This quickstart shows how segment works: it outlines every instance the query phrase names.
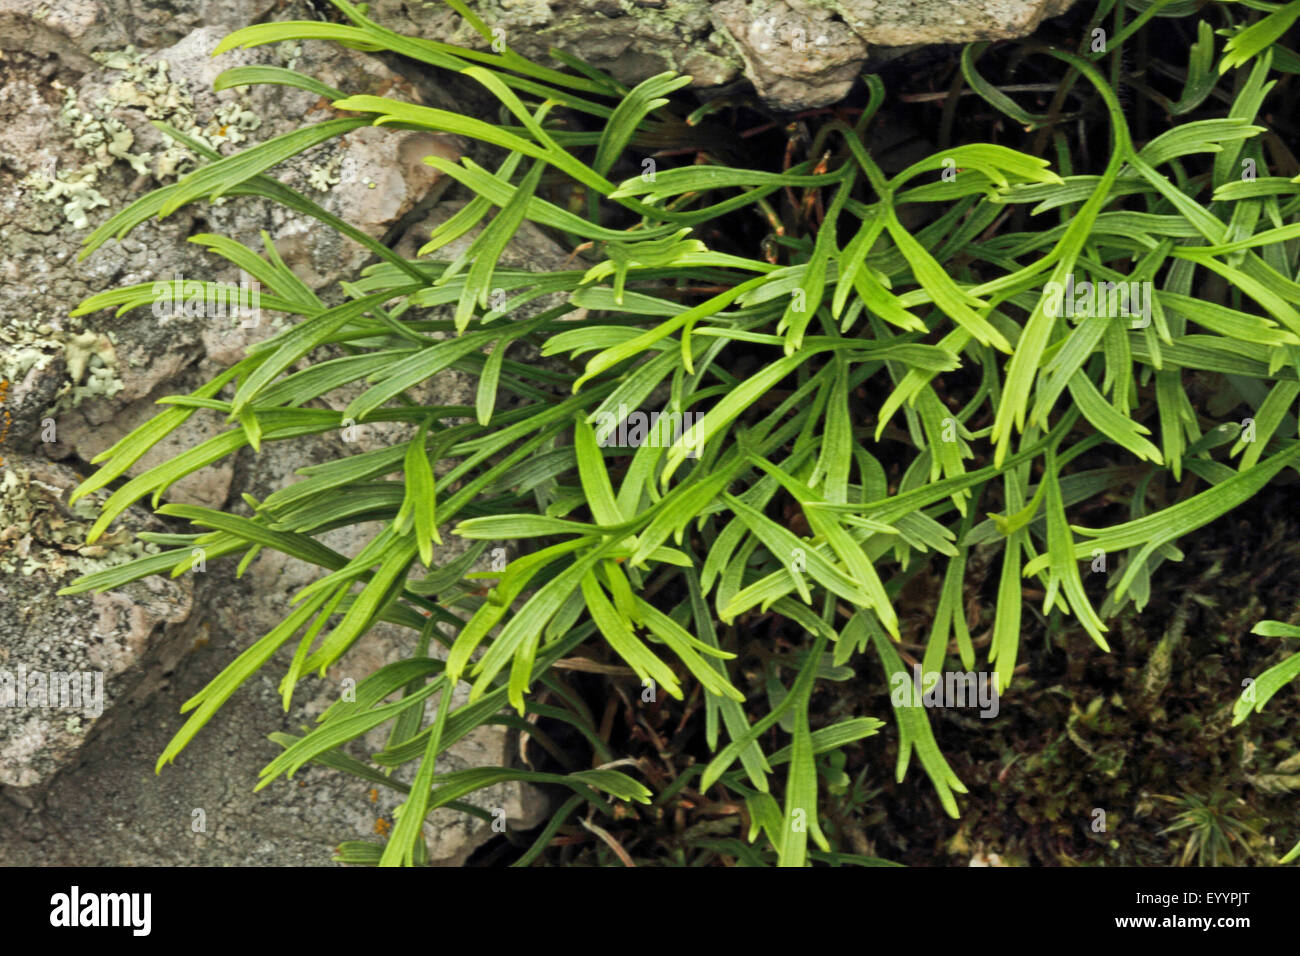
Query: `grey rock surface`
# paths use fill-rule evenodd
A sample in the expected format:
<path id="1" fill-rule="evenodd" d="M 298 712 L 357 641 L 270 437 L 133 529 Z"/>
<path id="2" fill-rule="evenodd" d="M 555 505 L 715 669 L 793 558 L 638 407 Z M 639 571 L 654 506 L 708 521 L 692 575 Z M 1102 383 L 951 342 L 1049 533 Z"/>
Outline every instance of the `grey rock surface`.
<path id="1" fill-rule="evenodd" d="M 629 85 L 669 69 L 692 76 L 698 88 L 716 87 L 744 77 L 773 108 L 790 111 L 826 105 L 842 98 L 862 68 L 913 45 L 1019 37 L 1031 33 L 1043 19 L 1064 13 L 1074 0 L 728 0 L 469 0 L 469 4 L 495 32 L 493 38 L 533 58 L 544 57 L 552 46 L 579 56 Z M 411 30 L 430 38 L 452 37 L 454 42 L 485 47 L 490 45 L 443 5 L 402 0 L 376 0 L 374 16 L 394 29 Z"/>
<path id="2" fill-rule="evenodd" d="M 1072 0 L 933 0 L 834 0 L 831 5 L 837 14 L 859 35 L 880 46 L 901 46 L 914 44 L 966 42 L 1025 36 L 1033 31 L 1043 19 L 1063 14 L 1072 4 Z"/>
<path id="3" fill-rule="evenodd" d="M 74 471 L 39 457 L 9 456 L 0 472 L 0 628 L 0 786 L 41 788 L 74 759 L 84 742 L 110 725 L 118 704 L 139 692 L 147 660 L 189 616 L 194 600 L 190 581 L 151 577 L 110 593 L 59 598 L 55 592 L 76 578 L 143 555 L 150 548 L 134 540 L 135 531 L 162 527 L 142 509 L 131 508 L 118 531 L 87 547 L 85 537 L 95 511 L 91 501 L 68 506 L 68 494 L 80 481 Z"/>
<path id="4" fill-rule="evenodd" d="M 27 865 L 123 866 L 255 865 L 266 866 L 329 865 L 337 841 L 376 840 L 391 826 L 400 795 L 335 771 L 310 765 L 288 779 L 254 793 L 259 771 L 280 751 L 265 735 L 276 730 L 298 735 L 338 695 L 342 674 L 358 673 L 403 651 L 405 636 L 384 626 L 366 638 L 364 653 L 341 662 L 337 673 L 310 686 L 289 715 L 282 711 L 277 684 L 288 658 L 275 659 L 236 694 L 175 762 L 154 775 L 155 760 L 181 722 L 176 704 L 197 691 L 261 632 L 251 624 L 232 627 L 229 616 L 248 621 L 250 605 L 268 606 L 253 588 L 215 579 L 201 591 L 189 625 L 155 662 L 147 695 L 136 707 L 122 707 L 111 732 L 93 739 L 48 789 L 0 787 L 0 866 Z M 490 832 L 480 819 L 446 809 L 431 814 L 425 830 L 431 858 L 446 866 L 459 865 Z M 490 811 L 504 809 L 507 827 L 525 829 L 538 824 L 546 799 L 532 788 L 505 784 L 475 794 L 474 802 Z M 460 742 L 438 765 L 444 771 L 501 763 L 508 759 L 507 737 L 488 728 Z M 355 756 L 383 747 L 382 727 Z M 265 609 L 253 617 L 265 620 Z"/>
<path id="5" fill-rule="evenodd" d="M 551 46 L 573 53 L 630 84 L 668 69 L 693 76 L 699 87 L 716 87 L 745 76 L 774 107 L 794 110 L 834 102 L 872 55 L 917 44 L 965 42 L 1027 35 L 1045 18 L 1063 13 L 1074 0 L 709 0 L 470 0 L 470 4 L 509 46 L 533 57 L 544 57 Z M 0 48 L 57 55 L 81 70 L 91 67 L 90 52 L 125 47 L 127 43 L 159 49 L 204 26 L 222 32 L 264 19 L 276 6 L 266 0 L 175 0 L 147 4 L 137 0 L 53 0 L 34 8 L 21 0 L 0 0 Z M 445 4 L 420 0 L 377 0 L 371 6 L 374 17 L 390 28 L 436 39 L 486 47 L 490 43 L 472 30 Z"/>
<path id="6" fill-rule="evenodd" d="M 859 75 L 870 51 L 868 43 L 826 9 L 778 1 L 760 9 L 742 0 L 726 0 L 712 5 L 711 16 L 744 62 L 746 74 L 761 97 L 776 109 L 790 110 L 827 105 L 843 98 Z"/>
<path id="7" fill-rule="evenodd" d="M 23 0 L 0 0 L 0 50 L 25 51 L 39 56 L 54 54 L 73 68 L 90 69 L 95 65 L 89 54 L 95 51 L 122 48 L 130 44 L 151 48 L 165 47 L 202 26 L 234 29 L 262 19 L 277 4 L 272 0 L 151 0 L 45 0 L 39 4 Z"/>

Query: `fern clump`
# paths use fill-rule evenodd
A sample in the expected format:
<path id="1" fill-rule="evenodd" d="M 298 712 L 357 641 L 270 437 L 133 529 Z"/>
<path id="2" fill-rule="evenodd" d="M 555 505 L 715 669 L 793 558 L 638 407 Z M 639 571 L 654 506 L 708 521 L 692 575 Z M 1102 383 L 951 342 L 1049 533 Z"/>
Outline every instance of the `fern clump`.
<path id="1" fill-rule="evenodd" d="M 815 728 L 810 704 L 819 683 L 873 670 L 892 688 L 901 780 L 915 754 L 951 817 L 966 789 L 936 744 L 924 698 L 957 690 L 987 702 L 1011 688 L 1029 615 L 1082 628 L 1104 652 L 1110 618 L 1128 602 L 1144 606 L 1163 563 L 1180 559 L 1178 540 L 1245 502 L 1300 461 L 1295 403 L 1300 394 L 1300 185 L 1266 172 L 1262 116 L 1278 70 L 1294 72 L 1298 58 L 1275 44 L 1296 3 L 1238 30 L 1224 5 L 1226 44 L 1204 19 L 1167 130 L 1136 143 L 1117 89 L 1123 46 L 1161 10 L 1154 4 L 1125 24 L 1126 7 L 1104 2 L 1091 23 L 1111 26 L 1110 44 L 1022 47 L 1066 77 L 1047 115 L 1031 114 L 981 74 L 982 44 L 963 51 L 961 80 L 1013 125 L 1049 133 L 1036 153 L 987 142 L 954 143 L 891 173 L 873 156 L 868 135 L 887 94 L 880 77 L 868 76 L 862 106 L 817 115 L 800 161 L 754 169 L 719 99 L 692 110 L 680 92 L 689 79 L 664 73 L 631 88 L 558 53 L 563 69 L 391 33 L 345 0 L 332 0 L 348 22 L 263 23 L 231 34 L 218 50 L 314 38 L 395 54 L 478 81 L 501 106 L 495 123 L 377 96 L 344 95 L 289 69 L 241 66 L 218 84 L 283 83 L 322 93 L 340 115 L 223 158 L 169 129 L 206 163 L 113 216 L 88 238 L 87 253 L 145 221 L 221 195 L 261 196 L 317 218 L 370 248 L 378 259 L 329 307 L 277 259 L 216 235 L 194 238 L 262 283 L 261 306 L 294 319 L 227 370 L 109 449 L 78 495 L 113 484 L 152 446 L 193 415 L 217 416 L 225 431 L 116 487 L 89 536 L 94 540 L 133 502 L 226 455 L 366 422 L 404 422 L 406 442 L 312 466 L 299 481 L 235 513 L 172 503 L 156 510 L 197 528 L 158 554 L 80 580 L 69 592 L 110 588 L 153 573 L 186 573 L 193 549 L 246 562 L 268 547 L 322 568 L 277 626 L 185 705 L 193 712 L 158 762 L 170 762 L 251 674 L 296 640 L 282 692 L 334 663 L 381 619 L 418 632 L 414 656 L 376 671 L 302 737 L 276 735 L 285 751 L 265 769 L 261 787 L 315 760 L 388 784 L 393 767 L 419 766 L 386 846 L 349 845 L 345 860 L 394 864 L 422 861 L 421 824 L 429 812 L 506 778 L 558 784 L 574 791 L 520 862 L 531 863 L 579 806 L 614 819 L 615 801 L 660 802 L 688 784 L 702 795 L 719 786 L 744 805 L 750 828 L 726 853 L 749 863 L 878 863 L 832 844 L 819 819 L 819 791 L 847 787 L 835 752 L 881 731 L 883 715 L 859 713 Z M 364 124 L 453 133 L 497 148 L 496 167 L 426 158 L 473 196 L 410 260 L 343 223 L 267 174 L 284 159 Z M 646 696 L 697 697 L 710 756 L 657 793 L 620 768 L 586 708 L 552 684 L 555 665 L 582 649 L 631 671 Z M 499 767 L 435 774 L 435 757 L 478 725 L 536 715 L 572 725 L 592 744 L 592 767 L 561 774 Z M 762 623 L 795 647 L 790 679 L 750 693 L 736 664 L 742 635 Z M 569 244 L 573 268 L 543 273 L 502 268 L 500 254 L 526 219 Z M 901 591 L 922 571 L 941 578 L 920 660 L 902 658 Z M 1069 95 L 1094 103 L 1109 145 L 1098 167 L 1057 128 Z M 1187 386 L 1213 375 L 1256 413 L 1204 429 Z M 407 392 L 448 368 L 477 377 L 474 408 L 423 406 Z M 994 568 L 987 653 L 972 640 L 967 573 L 974 554 Z M 378 520 L 384 529 L 350 560 L 317 540 L 326 530 Z M 150 303 L 152 283 L 93 296 L 77 312 Z M 339 748 L 391 722 L 390 746 L 361 764 Z M 341 412 L 312 404 L 352 382 L 366 386 Z M 438 566 L 446 533 L 474 543 L 462 559 Z M 489 547 L 514 554 L 493 571 L 471 570 Z M 481 224 L 466 252 L 449 261 L 437 254 Z M 490 41 L 492 32 L 457 0 L 448 1 Z M 463 707 L 446 689 L 470 684 Z M 969 681 L 944 680 L 955 660 Z"/>

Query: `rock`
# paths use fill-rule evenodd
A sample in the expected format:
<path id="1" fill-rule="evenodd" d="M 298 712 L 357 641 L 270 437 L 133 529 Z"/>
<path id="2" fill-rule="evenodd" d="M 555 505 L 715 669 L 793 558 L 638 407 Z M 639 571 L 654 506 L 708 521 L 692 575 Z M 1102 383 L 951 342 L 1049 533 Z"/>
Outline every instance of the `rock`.
<path id="1" fill-rule="evenodd" d="M 1072 0 L 950 0 L 837 0 L 832 5 L 836 13 L 858 34 L 874 45 L 894 47 L 930 43 L 956 43 L 1022 37 L 1032 32 L 1044 19 L 1062 14 L 1073 4 Z"/>
<path id="2" fill-rule="evenodd" d="M 562 247 L 531 221 L 524 220 L 515 235 L 503 251 L 499 261 L 503 267 L 536 271 L 551 271 L 575 267 L 572 259 Z M 411 225 L 392 248 L 406 258 L 414 258 L 421 247 L 427 243 L 433 230 L 461 210 L 467 203 L 462 200 L 450 200 L 439 203 L 431 213 L 420 221 Z M 438 259 L 454 259 L 465 252 L 491 219 L 490 214 L 471 229 L 443 246 L 434 253 Z"/>
<path id="3" fill-rule="evenodd" d="M 198 27 L 206 25 L 231 30 L 261 20 L 276 4 L 271 0 L 83 0 L 44 0 L 38 4 L 20 0 L 0 0 L 0 50 L 22 50 L 39 55 L 54 54 L 81 70 L 94 66 L 89 54 L 99 50 L 121 48 L 129 44 L 154 48 L 165 46 Z"/>
<path id="4" fill-rule="evenodd" d="M 306 52 L 267 46 L 209 57 L 226 28 L 213 26 L 196 30 L 164 51 L 103 53 L 85 74 L 58 68 L 28 53 L 5 55 L 0 67 L 0 264 L 0 380 L 8 423 L 3 446 L 30 452 L 41 435 L 51 457 L 64 458 L 74 450 L 106 447 L 107 441 L 83 440 L 110 432 L 125 433 L 157 410 L 134 404 L 147 395 L 178 392 L 167 385 L 205 355 L 221 366 L 238 361 L 247 346 L 282 327 L 279 315 L 267 315 L 253 328 L 227 316 L 182 315 L 160 318 L 145 306 L 119 316 L 106 311 L 69 319 L 67 310 L 93 292 L 136 283 L 198 277 L 237 284 L 242 277 L 230 264 L 183 240 L 193 232 L 216 231 L 259 250 L 264 229 L 284 251 L 291 267 L 318 289 L 355 274 L 371 253 L 313 220 L 249 198 L 184 208 L 162 222 L 145 222 L 122 241 L 111 240 L 83 262 L 76 259 L 85 230 L 159 182 L 186 170 L 178 151 L 149 121 L 161 118 L 225 151 L 335 115 L 318 96 L 284 87 L 211 91 L 211 82 L 221 70 L 243 63 L 293 63 L 353 92 L 382 92 L 419 102 L 422 96 L 409 82 L 369 55 L 317 42 Z M 420 160 L 428 153 L 458 158 L 459 140 L 420 132 L 365 128 L 277 168 L 275 173 L 378 240 L 435 201 L 443 176 Z M 321 161 L 337 168 L 333 183 L 318 177 Z M 77 439 L 52 448 L 51 429 Z M 106 153 L 105 141 L 120 137 L 118 153 Z M 47 198 L 57 180 L 66 192 L 53 201 Z M 85 227 L 69 229 L 69 217 L 86 217 Z M 188 479 L 175 489 L 182 499 L 193 484 Z"/>
<path id="5" fill-rule="evenodd" d="M 253 793 L 260 769 L 280 751 L 265 735 L 275 730 L 299 734 L 338 697 L 345 677 L 359 681 L 378 667 L 412 653 L 414 632 L 383 623 L 374 628 L 321 679 L 311 675 L 300 681 L 290 713 L 283 712 L 277 684 L 293 653 L 289 645 L 248 682 L 159 778 L 152 773 L 154 761 L 184 720 L 178 706 L 282 618 L 292 594 L 319 575 L 320 570 L 275 552 L 264 552 L 240 579 L 234 576 L 234 561 L 215 562 L 164 584 L 156 576 L 104 595 L 55 599 L 51 592 L 74 575 L 70 569 L 49 584 L 45 615 L 8 634 L 0 622 L 0 648 L 24 648 L 24 660 L 52 661 L 46 670 L 73 669 L 61 655 L 80 645 L 49 636 L 93 631 L 81 666 L 105 671 L 106 699 L 119 707 L 108 729 L 85 742 L 87 728 L 65 729 L 66 710 L 35 725 L 26 713 L 0 707 L 0 780 L 17 806 L 0 808 L 0 864 L 6 865 L 325 865 L 339 840 L 375 840 L 391 823 L 400 795 L 337 772 L 313 766 L 263 792 Z M 261 496 L 291 480 L 293 469 L 347 449 L 338 440 L 323 437 L 264 450 L 241 471 L 244 487 Z M 426 829 L 431 859 L 441 865 L 459 865 L 492 831 L 482 820 L 445 808 L 432 815 Z M 489 811 L 503 810 L 509 827 L 528 830 L 542 822 L 547 796 L 527 785 L 504 783 L 470 796 L 471 801 Z M 513 733 L 484 726 L 460 741 L 439 761 L 442 771 L 511 763 Z M 379 528 L 372 524 L 336 529 L 322 539 L 344 554 L 355 554 Z M 14 591 L 15 575 L 0 575 L 0 600 L 7 608 L 34 599 L 26 580 Z M 385 746 L 387 727 L 373 732 L 351 750 L 361 760 Z M 71 485 L 69 470 L 36 460 L 32 472 Z M 193 597 L 173 605 L 158 587 L 180 588 Z M 462 553 L 466 543 L 447 535 L 447 561 Z M 395 779 L 409 781 L 415 768 L 406 766 Z M 437 698 L 427 703 L 427 719 L 435 713 Z M 77 527 L 67 537 L 78 541 L 85 529 Z M 33 561 L 53 563 L 43 550 Z M 462 704 L 469 687 L 460 687 L 457 702 Z M 127 668 L 129 678 L 111 679 Z M 40 835 L 34 843 L 18 835 Z"/>
<path id="6" fill-rule="evenodd" d="M 156 577 L 132 583 L 110 594 L 56 597 L 55 592 L 80 575 L 119 564 L 157 548 L 134 542 L 134 533 L 148 526 L 162 528 L 141 509 L 130 509 L 119 531 L 88 547 L 83 544 L 93 511 L 88 502 L 67 506 L 67 495 L 80 480 L 69 468 L 39 459 L 15 456 L 0 471 L 0 605 L 6 612 L 0 619 L 0 785 L 30 789 L 46 785 L 57 772 L 72 765 L 89 735 L 103 732 L 119 703 L 137 691 L 150 656 L 189 616 L 193 605 L 190 581 Z"/>
<path id="7" fill-rule="evenodd" d="M 41 446 L 50 458 L 63 459 L 73 455 L 83 461 L 90 461 L 127 434 L 159 413 L 158 399 L 167 395 L 186 394 L 203 383 L 201 377 L 193 373 L 183 375 L 178 372 L 148 396 L 123 408 L 117 408 L 109 420 L 97 422 L 98 414 L 86 414 L 102 409 L 108 402 L 97 402 L 62 415 L 54 440 Z M 168 501 L 221 509 L 227 500 L 234 475 L 234 460 L 226 458 L 183 477 L 168 488 L 163 497 Z M 196 414 L 191 416 L 177 429 L 143 455 L 126 473 L 133 477 L 174 458 L 225 429 L 217 416 Z"/>
<path id="8" fill-rule="evenodd" d="M 379 667 L 410 656 L 410 632 L 382 623 L 330 670 L 326 694 L 317 697 L 307 711 L 322 710 L 336 700 L 343 680 L 348 677 L 358 681 Z M 442 807 L 431 814 L 425 828 L 430 859 L 444 866 L 459 866 L 492 832 L 489 824 L 473 815 Z M 545 821 L 548 801 L 544 793 L 529 785 L 507 782 L 478 791 L 467 798 L 470 803 L 488 811 L 504 811 L 504 822 L 512 829 L 528 830 Z M 476 767 L 512 765 L 513 734 L 502 733 L 498 726 L 483 726 L 466 735 L 439 758 L 438 771 L 443 773 Z M 379 752 L 386 746 L 389 728 L 385 725 L 368 733 L 356 756 Z M 468 702 L 470 686 L 462 682 L 453 696 L 454 707 Z M 438 705 L 437 695 L 425 703 L 426 725 L 434 719 Z M 413 766 L 406 766 L 395 776 L 406 783 L 413 778 Z M 434 653 L 441 658 L 445 657 L 445 649 L 435 646 Z"/>
<path id="9" fill-rule="evenodd" d="M 696 87 L 717 87 L 743 76 L 774 109 L 791 111 L 825 105 L 840 99 L 865 66 L 892 58 L 897 48 L 930 43 L 954 43 L 1025 36 L 1045 18 L 1064 13 L 1073 0 L 870 0 L 505 0 L 469 0 L 470 4 L 507 45 L 532 58 L 544 58 L 552 46 L 574 54 L 630 85 L 669 69 L 693 76 Z M 440 4 L 417 5 L 398 0 L 379 0 L 371 6 L 377 20 L 396 30 L 416 30 L 423 36 L 452 36 L 453 42 L 484 47 L 489 43 Z"/>
<path id="10" fill-rule="evenodd" d="M 823 8 L 798 6 L 778 0 L 767 7 L 755 7 L 740 0 L 727 0 L 712 7 L 713 22 L 731 38 L 744 61 L 747 75 L 761 97 L 774 108 L 789 111 L 832 104 L 843 98 L 857 78 L 868 55 L 868 43 Z"/>
<path id="11" fill-rule="evenodd" d="M 542 61 L 553 46 L 581 57 L 629 85 L 667 70 L 691 75 L 700 87 L 719 86 L 739 77 L 742 65 L 737 55 L 716 32 L 709 15 L 711 0 L 471 0 L 470 4 L 498 34 L 498 39 L 527 57 Z M 379 0 L 372 4 L 372 17 L 389 28 L 425 36 L 450 37 L 450 43 L 486 48 L 490 44 L 443 4 L 410 4 L 400 0 Z"/>
<path id="12" fill-rule="evenodd" d="M 259 770 L 281 750 L 264 736 L 271 730 L 299 734 L 339 685 L 331 680 L 300 688 L 314 708 L 298 703 L 291 714 L 283 713 L 275 684 L 288 659 L 281 654 L 242 688 L 171 766 L 154 776 L 154 761 L 180 723 L 177 703 L 197 690 L 257 635 L 251 628 L 213 626 L 249 592 L 228 588 L 229 602 L 198 612 L 177 651 L 175 669 L 139 709 L 125 715 L 112 740 L 99 738 L 84 748 L 79 765 L 47 790 L 8 790 L 0 804 L 0 865 L 328 866 L 338 842 L 346 840 L 378 841 L 390 826 L 401 794 L 313 764 L 263 790 L 252 792 Z M 432 860 L 443 866 L 459 865 L 491 831 L 483 820 L 443 808 L 431 815 L 426 828 Z M 532 788 L 506 784 L 479 792 L 472 799 L 487 810 L 504 809 L 508 827 L 524 829 L 537 825 L 547 799 Z M 463 739 L 439 765 L 443 770 L 505 762 L 508 736 L 489 727 Z M 383 730 L 365 741 L 367 748 L 383 744 Z"/>
<path id="13" fill-rule="evenodd" d="M 330 184 L 327 197 L 312 196 L 328 210 L 374 238 L 382 239 L 414 210 L 428 208 L 450 182 L 443 174 L 421 160 L 431 154 L 455 161 L 463 154 L 457 137 L 365 126 L 323 146 L 315 157 L 314 170 L 322 173 Z M 279 230 L 275 246 L 284 260 L 314 291 L 331 285 L 342 275 L 351 275 L 372 258 L 372 253 L 357 242 L 322 228 L 315 220 L 303 217 Z M 308 165 L 304 161 L 295 171 L 301 176 Z"/>

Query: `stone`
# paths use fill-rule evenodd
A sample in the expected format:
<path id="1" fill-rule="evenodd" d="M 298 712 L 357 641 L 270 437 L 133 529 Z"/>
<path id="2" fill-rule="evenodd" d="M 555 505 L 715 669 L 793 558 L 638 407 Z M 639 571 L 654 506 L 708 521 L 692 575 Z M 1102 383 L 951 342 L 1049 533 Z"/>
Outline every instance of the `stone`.
<path id="1" fill-rule="evenodd" d="M 41 444 L 45 454 L 56 459 L 74 458 L 87 462 L 157 414 L 161 409 L 156 400 L 167 395 L 186 394 L 203 383 L 201 377 L 194 373 L 183 375 L 178 372 L 149 395 L 125 407 L 117 408 L 108 421 L 96 422 L 87 413 L 110 403 L 100 401 L 62 415 L 55 442 Z M 227 501 L 234 475 L 234 459 L 226 458 L 181 478 L 166 490 L 165 501 L 215 508 L 221 508 Z M 220 419 L 215 416 L 195 414 L 189 417 L 182 425 L 143 455 L 126 473 L 134 477 L 173 458 L 224 430 Z"/>
<path id="2" fill-rule="evenodd" d="M 463 154 L 458 137 L 376 127 L 362 127 L 327 145 L 314 156 L 314 170 L 325 170 L 332 179 L 326 196 L 312 195 L 328 211 L 380 240 L 413 212 L 430 207 L 450 182 L 440 171 L 422 161 L 424 156 L 435 155 L 454 161 Z M 321 228 L 316 220 L 300 217 L 280 230 L 275 245 L 288 266 L 316 291 L 333 284 L 340 276 L 353 275 L 373 254 L 359 243 Z M 303 176 L 306 155 L 295 170 Z"/>
<path id="3" fill-rule="evenodd" d="M 469 4 L 497 33 L 494 38 L 530 58 L 543 60 L 552 46 L 577 55 L 629 85 L 667 70 L 692 75 L 700 87 L 720 86 L 740 76 L 742 63 L 716 33 L 709 15 L 709 0 L 473 0 Z M 371 16 L 389 28 L 425 36 L 450 37 L 449 42 L 486 49 L 490 44 L 449 8 L 441 3 L 412 4 L 399 0 L 375 0 Z"/>
<path id="4" fill-rule="evenodd" d="M 261 20 L 276 4 L 271 0 L 101 0 L 43 0 L 37 4 L 27 0 L 0 0 L 0 50 L 21 50 L 39 55 L 54 54 L 81 70 L 93 67 L 92 52 L 107 49 L 119 49 L 129 44 L 156 48 L 168 45 L 193 30 L 205 25 L 229 31 Z"/>
<path id="5" fill-rule="evenodd" d="M 67 505 L 68 493 L 80 482 L 75 471 L 42 459 L 13 456 L 0 471 L 0 606 L 6 610 L 0 618 L 0 785 L 36 789 L 49 783 L 58 772 L 72 763 L 89 736 L 104 733 L 118 705 L 137 690 L 149 657 L 188 618 L 193 607 L 191 582 L 157 577 L 135 582 L 108 594 L 57 597 L 55 592 L 82 574 L 102 570 L 157 549 L 134 541 L 134 533 L 147 527 L 161 531 L 162 524 L 139 508 L 128 509 L 119 531 L 88 547 L 83 543 L 94 512 L 89 502 Z"/>
<path id="6" fill-rule="evenodd" d="M 734 43 L 745 64 L 747 75 L 762 98 L 773 108 L 789 111 L 832 104 L 843 98 L 858 77 L 869 50 L 866 42 L 825 9 L 796 7 L 778 0 L 756 17 L 752 6 L 741 0 L 727 0 L 713 5 L 712 19 Z"/>
<path id="7" fill-rule="evenodd" d="M 937 43 L 960 43 L 1021 37 L 1032 33 L 1044 19 L 1060 15 L 1068 10 L 1074 0 L 924 0 L 836 0 L 830 5 L 850 28 L 874 45 L 891 47 Z"/>
<path id="8" fill-rule="evenodd" d="M 552 46 L 584 59 L 630 85 L 667 70 L 693 76 L 695 86 L 706 90 L 746 78 L 772 109 L 792 111 L 827 105 L 842 97 L 859 73 L 915 44 L 953 43 L 1028 36 L 1044 18 L 1063 14 L 1072 0 L 804 0 L 469 0 L 469 4 L 495 32 L 494 39 L 532 58 L 544 58 Z M 441 4 L 412 4 L 399 0 L 375 0 L 372 16 L 394 30 L 415 30 L 425 36 L 450 36 L 455 43 L 486 48 L 490 44 Z"/>

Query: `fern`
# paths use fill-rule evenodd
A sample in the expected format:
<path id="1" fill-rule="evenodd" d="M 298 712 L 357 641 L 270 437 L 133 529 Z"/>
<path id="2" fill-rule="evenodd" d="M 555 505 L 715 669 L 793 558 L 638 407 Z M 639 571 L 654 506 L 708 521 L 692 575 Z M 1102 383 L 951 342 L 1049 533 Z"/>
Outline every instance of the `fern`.
<path id="1" fill-rule="evenodd" d="M 1294 403 L 1300 394 L 1300 187 L 1279 175 L 1241 179 L 1239 159 L 1262 160 L 1259 142 L 1280 25 L 1295 3 L 1229 38 L 1219 68 L 1243 70 L 1229 114 L 1182 122 L 1138 147 L 1101 56 L 1026 43 L 1099 98 L 1109 125 L 1109 156 L 1096 174 L 993 143 L 952 146 L 890 176 L 870 153 L 865 134 L 887 94 L 877 76 L 856 122 L 832 116 L 817 128 L 809 158 L 780 172 L 726 165 L 708 143 L 727 141 L 716 110 L 690 114 L 678 91 L 689 79 L 664 73 L 628 91 L 589 67 L 577 73 L 389 32 L 345 0 L 331 0 L 349 23 L 267 22 L 233 33 L 219 50 L 311 38 L 393 53 L 476 80 L 502 105 L 502 124 L 374 96 L 345 96 L 293 71 L 229 70 L 216 86 L 270 81 L 322 92 L 347 114 L 220 158 L 121 210 L 88 238 L 84 255 L 151 218 L 224 195 L 258 196 L 315 217 L 370 247 L 378 259 L 327 308 L 278 261 L 219 236 L 194 237 L 268 286 L 262 305 L 297 319 L 195 394 L 164 400 L 169 408 L 106 451 L 76 497 L 109 485 L 193 414 L 225 422 L 221 433 L 117 486 L 89 537 L 97 539 L 128 506 L 216 459 L 360 422 L 406 422 L 406 443 L 317 465 L 243 514 L 172 504 L 158 510 L 197 529 L 169 551 L 81 579 L 63 593 L 108 589 L 153 573 L 185 574 L 193 551 L 247 561 L 261 549 L 281 551 L 322 569 L 282 621 L 183 706 L 191 714 L 158 761 L 171 761 L 247 678 L 295 639 L 299 648 L 282 686 L 286 706 L 303 676 L 324 671 L 383 619 L 445 644 L 443 660 L 420 653 L 372 674 L 303 736 L 275 735 L 285 751 L 263 771 L 262 787 L 314 760 L 382 782 L 399 765 L 418 768 L 387 846 L 347 845 L 342 860 L 387 864 L 422 863 L 424 815 L 503 779 L 562 785 L 574 792 L 519 863 L 528 865 L 578 808 L 613 818 L 615 802 L 665 798 L 616 768 L 582 708 L 537 700 L 553 666 L 582 647 L 604 646 L 643 682 L 679 699 L 699 685 L 712 760 L 699 773 L 701 793 L 718 784 L 747 803 L 751 843 L 715 841 L 717 850 L 755 864 L 879 863 L 839 851 L 820 825 L 818 756 L 878 733 L 874 714 L 813 729 L 810 702 L 829 668 L 900 675 L 898 593 L 919 568 L 934 567 L 944 580 L 924 659 L 929 671 L 956 655 L 968 671 L 977 665 L 963 598 L 973 550 L 1000 556 L 988 666 L 998 694 L 1012 686 L 1025 618 L 1023 581 L 1038 582 L 1043 617 L 1071 617 L 1105 650 L 1108 619 L 1129 601 L 1144 606 L 1161 563 L 1180 558 L 1176 541 L 1247 501 L 1300 459 Z M 268 174 L 289 156 L 364 124 L 456 133 L 499 150 L 499 167 L 427 158 L 475 197 L 410 261 L 345 225 Z M 478 725 L 536 715 L 567 721 L 591 740 L 600 768 L 554 775 L 495 767 L 436 774 L 435 758 Z M 805 647 L 792 680 L 762 706 L 737 685 L 737 631 L 773 620 Z M 895 705 L 900 781 L 916 756 L 951 817 L 966 789 L 939 749 L 926 711 Z M 569 241 L 575 268 L 537 274 L 502 267 L 500 253 L 525 220 Z M 1255 410 L 1253 421 L 1203 430 L 1186 397 L 1188 379 L 1224 375 Z M 447 368 L 478 377 L 474 409 L 422 406 L 406 392 Z M 437 569 L 442 529 L 485 547 L 508 542 L 518 553 L 503 569 L 474 573 L 466 561 Z M 1145 291 L 1139 315 L 1074 310 L 1082 280 Z M 1202 31 L 1176 115 L 1197 111 L 1215 85 L 1213 34 Z M 1047 127 L 980 75 L 981 44 L 961 57 L 965 83 L 1016 124 Z M 742 216 L 773 226 L 759 259 L 709 241 Z M 318 541 L 323 531 L 375 520 L 385 529 L 350 561 Z M 660 169 L 652 153 L 693 129 L 702 162 Z M 658 415 L 635 449 L 609 444 L 627 408 Z M 1070 510 L 1125 500 L 1129 517 L 1101 528 L 1071 524 Z M 339 748 L 388 722 L 391 742 L 366 765 Z M 142 286 L 90 297 L 76 314 L 150 302 Z M 355 381 L 366 387 L 341 413 L 305 405 Z M 481 224 L 483 230 L 454 262 L 434 258 L 447 242 Z M 1113 561 L 1100 606 L 1089 592 L 1098 559 Z M 1109 44 L 1113 61 L 1151 12 Z M 523 307 L 559 294 L 563 303 L 524 317 Z M 1206 298 L 1197 282 L 1213 276 L 1228 292 Z M 457 0 L 448 2 L 486 37 L 489 29 Z M 471 696 L 458 707 L 446 691 L 464 681 Z M 1055 224 L 1014 232 L 1027 215 Z M 549 363 L 522 360 L 532 342 Z M 778 726 L 789 745 L 768 749 Z"/>

